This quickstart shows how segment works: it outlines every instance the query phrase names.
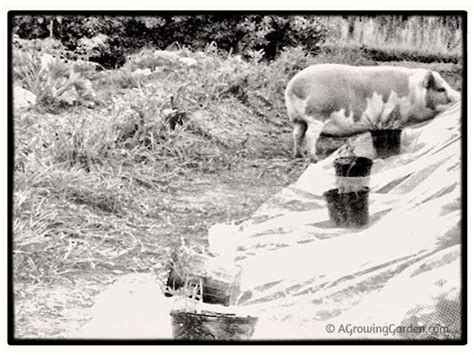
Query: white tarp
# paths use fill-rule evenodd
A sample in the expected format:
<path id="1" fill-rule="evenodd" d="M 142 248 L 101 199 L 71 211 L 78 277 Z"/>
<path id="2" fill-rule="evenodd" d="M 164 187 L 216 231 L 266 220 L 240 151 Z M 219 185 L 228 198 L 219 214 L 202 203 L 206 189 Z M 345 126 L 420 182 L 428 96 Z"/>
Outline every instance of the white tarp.
<path id="1" fill-rule="evenodd" d="M 257 339 L 352 339 L 369 338 L 376 339 L 399 338 L 456 338 L 460 335 L 461 246 L 461 131 L 460 104 L 457 103 L 431 121 L 417 127 L 403 129 L 401 154 L 384 159 L 376 159 L 369 133 L 357 140 L 356 154 L 374 159 L 371 176 L 369 201 L 370 225 L 361 229 L 336 228 L 331 225 L 323 195 L 325 191 L 335 187 L 333 161 L 337 152 L 307 169 L 296 183 L 284 189 L 261 207 L 250 220 L 242 224 L 237 253 L 237 261 L 243 268 L 239 311 L 258 316 L 260 320 L 253 337 Z"/>

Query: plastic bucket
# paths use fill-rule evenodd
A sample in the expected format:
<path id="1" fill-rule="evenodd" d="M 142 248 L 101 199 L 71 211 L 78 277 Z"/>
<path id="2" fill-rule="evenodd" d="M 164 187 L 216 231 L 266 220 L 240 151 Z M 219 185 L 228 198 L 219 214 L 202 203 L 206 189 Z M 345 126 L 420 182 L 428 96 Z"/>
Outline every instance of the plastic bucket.
<path id="1" fill-rule="evenodd" d="M 371 169 L 373 163 L 371 159 L 364 157 L 358 157 L 355 156 L 351 157 L 343 157 L 335 159 L 334 164 L 336 172 L 336 185 L 341 192 L 358 191 L 369 185 Z"/>
<path id="2" fill-rule="evenodd" d="M 401 135 L 402 129 L 383 129 L 381 130 L 375 130 L 371 131 L 372 138 L 374 147 L 377 153 L 378 157 L 382 158 L 386 158 L 391 156 L 400 154 L 400 149 Z"/>
<path id="3" fill-rule="evenodd" d="M 360 191 L 340 192 L 339 189 L 333 189 L 325 192 L 324 196 L 326 200 L 330 220 L 337 226 L 342 227 L 355 227 L 359 228 L 368 224 L 369 220 L 368 197 L 370 189 L 367 187 L 363 187 Z"/>
<path id="4" fill-rule="evenodd" d="M 208 313 L 197 313 L 181 311 L 171 311 L 170 313 L 172 320 L 173 335 L 174 339 L 199 340 L 247 340 L 251 338 L 254 332 L 256 323 L 259 318 L 253 317 L 240 317 L 230 314 Z"/>
<path id="5" fill-rule="evenodd" d="M 333 163 L 336 171 L 336 176 L 355 177 L 370 176 L 371 168 L 373 163 L 371 159 L 364 157 L 360 157 L 354 156 L 352 157 L 343 157 L 335 159 Z"/>

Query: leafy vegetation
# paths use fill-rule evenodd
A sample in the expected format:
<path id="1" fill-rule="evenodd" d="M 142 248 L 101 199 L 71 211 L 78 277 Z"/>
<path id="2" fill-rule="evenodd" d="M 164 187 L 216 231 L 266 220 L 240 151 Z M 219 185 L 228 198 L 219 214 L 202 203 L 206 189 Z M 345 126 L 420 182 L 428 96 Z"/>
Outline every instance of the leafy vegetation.
<path id="1" fill-rule="evenodd" d="M 462 19 L 457 16 L 422 16 L 412 15 L 361 16 L 255 15 L 232 13 L 181 15 L 169 15 L 165 13 L 158 16 L 126 16 L 24 15 L 14 17 L 12 32 L 25 39 L 55 38 L 70 52 L 72 59 L 83 58 L 100 64 L 106 68 L 117 68 L 124 64 L 128 56 L 145 47 L 165 49 L 172 47 L 202 50 L 212 43 L 222 50 L 242 55 L 246 58 L 256 51 L 261 51 L 265 59 L 272 60 L 278 57 L 285 48 L 302 47 L 306 52 L 316 54 L 322 50 L 329 51 L 345 48 L 350 51 L 359 50 L 365 57 L 377 61 L 388 61 L 411 60 L 425 62 L 458 62 L 462 54 Z"/>
<path id="2" fill-rule="evenodd" d="M 223 13 L 213 15 L 204 14 L 173 16 L 164 14 L 152 17 L 126 16 L 18 16 L 14 18 L 13 32 L 22 38 L 31 39 L 48 37 L 58 39 L 67 49 L 75 51 L 78 55 L 84 55 L 107 68 L 114 68 L 124 64 L 128 55 L 144 47 L 149 47 L 165 49 L 172 45 L 197 50 L 206 48 L 212 42 L 220 49 L 246 56 L 255 51 L 262 51 L 266 59 L 274 59 L 286 47 L 302 46 L 307 50 L 315 50 L 326 38 L 327 30 L 315 16 L 305 16 L 249 15 Z M 102 40 L 100 45 L 96 44 L 99 35 Z"/>

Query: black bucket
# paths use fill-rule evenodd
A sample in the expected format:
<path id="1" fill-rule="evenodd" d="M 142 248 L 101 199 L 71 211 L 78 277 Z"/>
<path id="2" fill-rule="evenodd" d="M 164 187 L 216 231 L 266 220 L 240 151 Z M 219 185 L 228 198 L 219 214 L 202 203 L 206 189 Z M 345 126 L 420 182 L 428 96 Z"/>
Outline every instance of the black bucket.
<path id="1" fill-rule="evenodd" d="M 340 192 L 339 189 L 333 189 L 325 192 L 324 196 L 326 200 L 330 219 L 336 226 L 343 227 L 363 227 L 369 223 L 368 196 L 370 191 L 368 187 L 363 187 L 360 191 Z"/>
<path id="2" fill-rule="evenodd" d="M 371 169 L 373 163 L 371 159 L 363 157 L 350 156 L 352 157 L 343 157 L 335 159 L 334 165 L 336 172 L 336 185 L 340 192 L 358 191 L 369 185 Z"/>
<path id="3" fill-rule="evenodd" d="M 364 157 L 350 156 L 352 157 L 343 157 L 335 159 L 333 163 L 336 171 L 336 176 L 351 177 L 358 177 L 369 176 L 371 171 L 372 164 L 373 164 L 371 159 Z"/>
<path id="4" fill-rule="evenodd" d="M 200 340 L 247 340 L 251 338 L 254 332 L 256 323 L 259 318 L 253 317 L 239 317 L 233 314 L 205 313 L 198 314 L 198 313 L 179 311 L 171 311 L 170 314 L 172 319 L 173 339 Z"/>
<path id="5" fill-rule="evenodd" d="M 375 130 L 371 131 L 372 138 L 374 147 L 377 153 L 378 157 L 382 158 L 386 158 L 391 156 L 400 154 L 401 132 L 403 131 L 400 129 L 383 129 L 379 130 Z"/>

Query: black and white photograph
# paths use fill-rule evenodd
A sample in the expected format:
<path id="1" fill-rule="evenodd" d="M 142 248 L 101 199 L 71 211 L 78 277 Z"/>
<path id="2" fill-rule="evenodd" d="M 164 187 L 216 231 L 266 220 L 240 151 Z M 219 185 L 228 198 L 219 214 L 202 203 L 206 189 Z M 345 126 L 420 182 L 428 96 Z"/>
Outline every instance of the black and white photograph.
<path id="1" fill-rule="evenodd" d="M 8 343 L 12 345 L 35 344 L 393 344 L 464 345 L 467 341 L 467 214 L 467 61 L 467 11 L 25 11 L 15 10 L 8 13 L 9 276 Z"/>

